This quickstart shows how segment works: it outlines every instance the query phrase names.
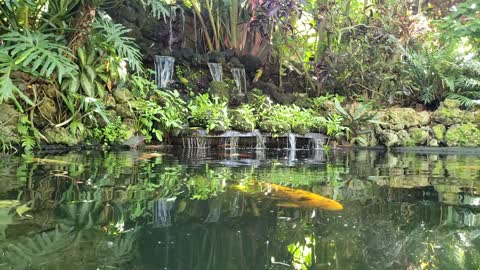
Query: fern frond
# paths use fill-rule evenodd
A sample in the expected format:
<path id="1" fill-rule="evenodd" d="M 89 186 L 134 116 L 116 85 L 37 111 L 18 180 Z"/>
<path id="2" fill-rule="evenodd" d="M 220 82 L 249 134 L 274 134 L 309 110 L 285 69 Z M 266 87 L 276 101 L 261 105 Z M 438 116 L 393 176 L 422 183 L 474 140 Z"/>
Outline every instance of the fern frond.
<path id="1" fill-rule="evenodd" d="M 123 25 L 114 23 L 110 20 L 102 18 L 97 18 L 94 23 L 93 26 L 97 32 L 96 35 L 100 42 L 105 44 L 108 47 L 112 47 L 117 53 L 121 57 L 128 61 L 129 64 L 132 69 L 137 72 L 141 72 L 143 70 L 142 63 L 142 55 L 138 47 L 135 43 L 133 38 L 125 36 L 127 33 L 131 31 L 131 30 L 124 27 Z"/>
<path id="2" fill-rule="evenodd" d="M 64 75 L 70 74 L 78 68 L 70 59 L 73 58 L 68 48 L 63 43 L 62 37 L 51 34 L 46 34 L 25 30 L 22 32 L 12 31 L 0 36 L 0 39 L 7 43 L 7 47 L 1 48 L 14 60 L 14 64 L 22 68 L 25 72 L 36 75 L 39 75 L 45 78 L 49 78 L 56 72 L 60 83 Z"/>

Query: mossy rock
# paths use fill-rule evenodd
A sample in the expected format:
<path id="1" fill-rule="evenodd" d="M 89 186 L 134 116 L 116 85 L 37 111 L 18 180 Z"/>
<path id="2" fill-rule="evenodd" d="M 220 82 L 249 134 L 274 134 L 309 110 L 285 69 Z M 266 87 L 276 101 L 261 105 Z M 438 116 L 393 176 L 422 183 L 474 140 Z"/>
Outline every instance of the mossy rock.
<path id="1" fill-rule="evenodd" d="M 231 95 L 230 96 L 230 92 L 228 84 L 226 82 L 212 81 L 209 86 L 209 93 L 213 95 L 214 96 L 221 98 L 226 98 L 224 99 L 229 100 Z"/>
<path id="2" fill-rule="evenodd" d="M 419 111 L 421 112 L 417 112 L 418 120 L 420 126 L 426 126 L 430 124 L 431 122 L 431 113 L 427 111 Z"/>
<path id="3" fill-rule="evenodd" d="M 413 144 L 418 146 L 426 144 L 429 138 L 429 131 L 423 128 L 419 128 L 415 127 L 409 130 L 410 136 L 413 142 Z"/>
<path id="4" fill-rule="evenodd" d="M 410 135 L 406 130 L 401 130 L 396 133 L 396 134 L 400 142 L 397 144 L 400 146 L 414 146 L 415 144 Z"/>
<path id="5" fill-rule="evenodd" d="M 467 124 L 455 125 L 451 126 L 447 131 L 445 135 L 445 141 L 448 146 L 480 146 L 480 131 L 477 126 L 472 123 L 465 123 Z"/>
<path id="6" fill-rule="evenodd" d="M 460 103 L 459 101 L 451 99 L 445 99 L 441 104 L 441 106 L 447 108 L 451 109 L 455 109 L 459 108 L 461 104 Z"/>
<path id="7" fill-rule="evenodd" d="M 383 130 L 378 133 L 380 140 L 386 147 L 390 147 L 397 146 L 401 144 L 401 141 L 399 137 L 394 131 L 390 130 Z"/>
<path id="8" fill-rule="evenodd" d="M 21 113 L 16 110 L 14 106 L 7 104 L 3 103 L 1 104 L 0 105 L 0 125 L 9 125 L 7 124 L 15 125 L 18 123 L 20 116 L 21 118 Z"/>
<path id="9" fill-rule="evenodd" d="M 411 127 L 418 126 L 420 123 L 420 117 L 414 109 L 410 108 L 392 108 L 386 112 L 386 116 L 381 119 L 387 123 L 386 128 L 399 131 Z"/>
<path id="10" fill-rule="evenodd" d="M 7 144 L 20 145 L 21 143 L 21 137 L 17 130 L 17 127 L 14 125 L 0 125 L 0 136 L 1 138 L 0 143 L 0 147 L 2 144 L 9 145 Z"/>
<path id="11" fill-rule="evenodd" d="M 133 110 L 130 106 L 130 105 L 126 103 L 121 103 L 123 104 L 117 104 L 115 108 L 117 115 L 123 118 L 134 118 L 134 114 Z"/>
<path id="12" fill-rule="evenodd" d="M 47 129 L 43 131 L 43 135 L 48 139 L 49 144 L 61 144 L 65 145 L 72 146 L 78 145 L 81 141 L 78 137 L 71 134 L 67 128 L 47 128 Z"/>
<path id="13" fill-rule="evenodd" d="M 432 119 L 437 123 L 443 124 L 443 125 L 447 126 L 474 121 L 474 114 L 471 112 L 460 110 L 459 108 L 447 103 L 449 107 L 446 106 L 444 101 L 437 110 L 432 113 Z"/>
<path id="14" fill-rule="evenodd" d="M 437 124 L 432 127 L 432 132 L 435 139 L 439 141 L 437 142 L 442 142 L 444 139 L 445 134 L 446 130 L 446 127 L 442 124 Z"/>
<path id="15" fill-rule="evenodd" d="M 127 103 L 133 100 L 134 98 L 134 96 L 130 90 L 124 87 L 118 87 L 112 93 L 114 98 L 117 103 L 122 104 Z"/>

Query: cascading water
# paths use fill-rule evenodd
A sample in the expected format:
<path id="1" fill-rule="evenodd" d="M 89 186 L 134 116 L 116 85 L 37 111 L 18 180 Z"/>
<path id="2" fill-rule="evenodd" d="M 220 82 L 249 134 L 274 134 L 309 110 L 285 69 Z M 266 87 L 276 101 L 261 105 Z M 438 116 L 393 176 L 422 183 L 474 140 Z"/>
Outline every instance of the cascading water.
<path id="1" fill-rule="evenodd" d="M 161 198 L 154 201 L 154 207 L 153 214 L 154 224 L 158 226 L 165 227 L 170 226 L 171 224 L 171 217 L 170 212 L 173 208 L 175 203 L 176 198 L 175 197 L 173 198 Z"/>
<path id="2" fill-rule="evenodd" d="M 240 95 L 245 95 L 247 91 L 245 69 L 241 68 L 233 68 L 231 71 L 236 84 L 236 86 L 239 92 L 237 93 Z"/>
<path id="3" fill-rule="evenodd" d="M 293 133 L 289 133 L 288 136 L 288 149 L 292 150 L 296 150 L 296 135 Z"/>
<path id="4" fill-rule="evenodd" d="M 175 58 L 174 57 L 166 56 L 161 56 L 157 55 L 156 57 L 155 55 L 155 80 L 156 84 L 159 89 L 162 89 L 166 88 L 171 81 L 173 75 Z"/>
<path id="5" fill-rule="evenodd" d="M 173 24 L 175 23 L 176 24 L 178 22 L 174 22 L 177 18 L 177 9 L 180 13 L 180 16 L 182 28 L 182 35 L 180 36 L 184 36 L 185 28 L 185 18 L 184 11 L 180 6 L 176 5 L 170 7 L 169 24 L 169 41 L 168 43 L 169 47 L 169 51 L 172 52 L 172 45 L 175 40 L 173 28 Z M 182 46 L 183 48 L 186 39 L 184 38 L 183 37 Z"/>
<path id="6" fill-rule="evenodd" d="M 265 145 L 266 137 L 262 136 L 260 133 L 256 135 L 256 144 L 255 148 L 258 149 L 265 149 L 266 147 Z"/>
<path id="7" fill-rule="evenodd" d="M 215 63 L 209 62 L 207 63 L 212 77 L 214 81 L 223 81 L 223 72 L 222 65 L 219 63 Z"/>

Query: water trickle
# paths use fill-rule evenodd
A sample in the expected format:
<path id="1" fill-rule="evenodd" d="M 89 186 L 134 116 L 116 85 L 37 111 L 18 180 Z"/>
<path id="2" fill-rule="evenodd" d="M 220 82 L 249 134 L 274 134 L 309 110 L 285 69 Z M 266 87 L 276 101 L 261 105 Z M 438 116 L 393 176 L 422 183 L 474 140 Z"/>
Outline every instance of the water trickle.
<path id="1" fill-rule="evenodd" d="M 171 6 L 170 8 L 169 23 L 169 40 L 168 44 L 170 53 L 172 50 L 172 45 L 175 40 L 173 28 L 173 21 L 175 21 L 177 17 L 177 10 L 181 11 L 180 12 L 180 16 L 182 28 L 182 35 L 180 36 L 184 36 L 185 26 L 185 18 L 184 11 L 180 6 L 176 5 L 177 6 Z M 186 39 L 183 39 L 182 43 L 182 47 L 183 47 Z"/>
<path id="2" fill-rule="evenodd" d="M 223 72 L 222 65 L 219 63 L 214 63 L 208 62 L 208 66 L 212 77 L 214 81 L 223 81 Z"/>
<path id="3" fill-rule="evenodd" d="M 293 133 L 288 133 L 288 149 L 292 150 L 296 150 L 296 135 Z"/>
<path id="4" fill-rule="evenodd" d="M 156 57 L 155 55 L 155 70 L 156 72 L 155 77 L 155 81 L 158 88 L 161 89 L 166 88 L 172 79 L 174 67 L 175 58 L 174 57 L 166 56 L 161 56 L 157 55 Z"/>
<path id="5" fill-rule="evenodd" d="M 153 216 L 154 224 L 158 226 L 165 227 L 170 226 L 171 224 L 171 217 L 170 213 L 174 206 L 176 198 L 174 197 L 172 198 L 161 198 L 154 201 L 154 206 Z"/>
<path id="6" fill-rule="evenodd" d="M 262 136 L 259 132 L 256 136 L 256 144 L 255 148 L 258 149 L 265 149 L 266 147 L 265 145 L 266 137 Z"/>
<path id="7" fill-rule="evenodd" d="M 237 90 L 239 91 L 238 94 L 241 95 L 245 95 L 247 91 L 245 69 L 241 68 L 233 68 L 231 71 L 236 84 Z"/>

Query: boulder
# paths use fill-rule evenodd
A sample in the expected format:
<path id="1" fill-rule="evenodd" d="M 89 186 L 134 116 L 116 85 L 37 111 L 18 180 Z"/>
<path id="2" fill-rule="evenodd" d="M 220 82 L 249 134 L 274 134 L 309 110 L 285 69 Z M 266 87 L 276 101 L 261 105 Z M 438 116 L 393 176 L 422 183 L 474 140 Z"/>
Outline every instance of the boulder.
<path id="1" fill-rule="evenodd" d="M 1 104 L 0 105 L 0 125 L 16 125 L 18 122 L 21 115 L 15 108 L 14 106 L 7 104 L 3 103 Z"/>
<path id="2" fill-rule="evenodd" d="M 123 104 L 117 104 L 115 108 L 117 115 L 123 118 L 134 118 L 134 114 L 133 110 L 130 106 L 129 104 L 125 103 Z"/>
<path id="3" fill-rule="evenodd" d="M 432 113 L 432 119 L 434 122 L 442 124 L 448 127 L 449 126 L 474 121 L 474 114 L 471 112 L 460 110 L 457 105 L 456 101 L 448 99 L 442 102 L 440 106 L 437 110 Z"/>
<path id="4" fill-rule="evenodd" d="M 428 146 L 433 147 L 437 147 L 439 146 L 439 142 L 435 139 L 431 139 L 430 141 L 429 139 Z"/>
<path id="5" fill-rule="evenodd" d="M 427 142 L 429 138 L 429 132 L 427 129 L 423 128 L 414 127 L 409 130 L 409 131 L 411 139 L 412 139 L 413 145 L 425 145 Z"/>
<path id="6" fill-rule="evenodd" d="M 20 145 L 21 143 L 21 137 L 17 130 L 17 127 L 14 125 L 0 125 L 0 134 L 1 138 L 0 143 L 0 147 L 2 144 L 6 145 L 11 144 L 16 145 Z"/>
<path id="7" fill-rule="evenodd" d="M 462 124 L 452 125 L 447 131 L 445 135 L 445 141 L 448 146 L 480 146 L 480 131 L 477 126 L 471 123 Z"/>
<path id="8" fill-rule="evenodd" d="M 47 129 L 43 131 L 43 134 L 47 139 L 50 144 L 61 144 L 70 146 L 74 146 L 79 144 L 80 143 L 80 139 L 76 136 L 72 135 L 67 128 L 47 128 Z"/>
<path id="9" fill-rule="evenodd" d="M 127 103 L 133 100 L 134 98 L 134 96 L 130 90 L 124 87 L 119 87 L 115 89 L 112 94 L 116 102 L 122 104 Z"/>
<path id="10" fill-rule="evenodd" d="M 409 133 L 405 130 L 401 130 L 397 132 L 397 135 L 400 141 L 399 144 L 399 146 L 415 146 L 415 142 L 412 139 Z"/>
<path id="11" fill-rule="evenodd" d="M 394 131 L 390 130 L 383 130 L 379 132 L 380 141 L 387 147 L 389 147 L 398 146 L 401 142 L 401 141 L 398 136 Z"/>
<path id="12" fill-rule="evenodd" d="M 436 124 L 438 125 L 434 125 L 432 128 L 433 137 L 439 142 L 442 142 L 444 139 L 445 134 L 446 130 L 446 128 L 445 126 L 441 124 Z"/>
<path id="13" fill-rule="evenodd" d="M 414 109 L 410 108 L 392 108 L 385 113 L 387 114 L 383 116 L 381 121 L 388 123 L 383 127 L 398 131 L 407 128 L 417 126 L 420 124 L 420 118 L 418 113 Z"/>
<path id="14" fill-rule="evenodd" d="M 458 109 L 460 106 L 460 102 L 456 100 L 450 99 L 445 99 L 441 104 L 440 106 L 443 107 L 451 109 Z"/>
<path id="15" fill-rule="evenodd" d="M 430 124 L 431 120 L 431 113 L 427 111 L 421 111 L 417 113 L 419 125 L 422 126 L 426 126 Z"/>

